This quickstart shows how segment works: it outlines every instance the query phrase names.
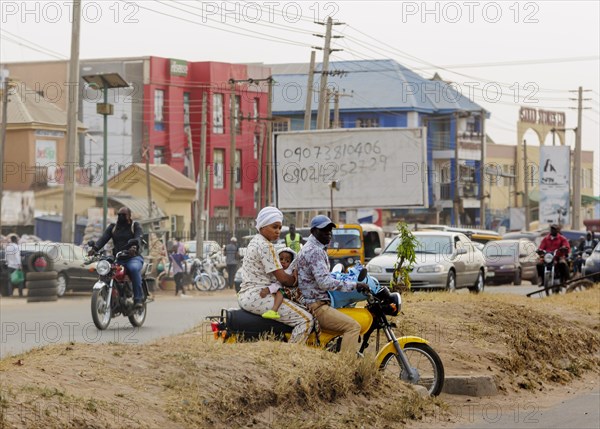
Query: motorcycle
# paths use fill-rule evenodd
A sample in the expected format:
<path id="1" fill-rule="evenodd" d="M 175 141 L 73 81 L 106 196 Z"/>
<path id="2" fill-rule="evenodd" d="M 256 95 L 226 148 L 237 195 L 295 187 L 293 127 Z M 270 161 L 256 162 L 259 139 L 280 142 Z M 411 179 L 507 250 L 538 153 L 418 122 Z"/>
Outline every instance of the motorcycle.
<path id="1" fill-rule="evenodd" d="M 151 270 L 151 264 L 144 263 L 142 270 L 142 291 L 144 295 L 143 308 L 134 308 L 133 287 L 124 267 L 116 261 L 120 258 L 126 256 L 127 251 L 121 251 L 115 256 L 111 255 L 107 256 L 96 254 L 87 260 L 86 264 L 97 262 L 95 269 L 99 277 L 93 287 L 91 302 L 92 318 L 95 326 L 100 330 L 105 330 L 109 325 L 112 318 L 121 315 L 126 316 L 134 327 L 140 327 L 144 324 L 147 313 L 146 305 L 154 300 L 148 298 L 149 294 L 147 280 Z"/>
<path id="2" fill-rule="evenodd" d="M 430 395 L 436 396 L 441 393 L 444 381 L 444 368 L 441 359 L 425 339 L 414 336 L 396 337 L 393 330 L 396 326 L 387 316 L 398 316 L 402 305 L 400 293 L 392 292 L 386 287 L 380 286 L 377 280 L 369 276 L 365 277 L 361 274 L 358 281 L 365 281 L 369 286 L 369 290 L 362 294 L 362 299 L 368 302 L 364 308 L 336 308 L 341 312 L 351 317 L 360 324 L 362 341 L 360 349 L 361 355 L 370 345 L 370 341 L 375 332 L 375 340 L 376 361 L 379 369 L 398 376 L 401 380 L 425 387 Z M 242 309 L 222 309 L 220 316 L 208 316 L 214 338 L 225 343 L 264 338 L 265 334 L 273 334 L 276 339 L 287 342 L 292 330 L 290 326 L 250 313 Z M 309 338 L 307 345 L 338 353 L 341 345 L 341 337 L 338 333 L 322 330 L 318 336 L 313 332 Z M 387 341 L 382 346 L 380 336 L 382 331 Z M 350 305 L 355 299 L 345 300 L 344 305 Z M 353 296 L 359 292 L 352 292 Z"/>
<path id="3" fill-rule="evenodd" d="M 567 272 L 566 278 L 561 278 L 558 272 L 558 266 L 561 256 L 567 249 L 563 247 L 553 252 L 547 252 L 540 249 L 537 252 L 544 267 L 543 276 L 543 285 L 545 290 L 546 296 L 562 293 L 566 291 L 566 282 L 568 279 L 568 268 L 564 270 Z"/>

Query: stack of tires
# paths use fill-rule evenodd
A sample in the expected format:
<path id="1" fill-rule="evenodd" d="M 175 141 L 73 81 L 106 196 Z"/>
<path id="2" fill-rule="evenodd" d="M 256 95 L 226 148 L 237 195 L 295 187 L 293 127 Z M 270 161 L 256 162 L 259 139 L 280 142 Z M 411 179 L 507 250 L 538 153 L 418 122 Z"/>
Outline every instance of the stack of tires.
<path id="1" fill-rule="evenodd" d="M 57 272 L 53 270 L 53 262 L 44 252 L 37 252 L 27 257 L 27 270 L 25 274 L 25 286 L 27 290 L 27 302 L 42 302 L 55 301 L 58 299 L 57 292 Z"/>

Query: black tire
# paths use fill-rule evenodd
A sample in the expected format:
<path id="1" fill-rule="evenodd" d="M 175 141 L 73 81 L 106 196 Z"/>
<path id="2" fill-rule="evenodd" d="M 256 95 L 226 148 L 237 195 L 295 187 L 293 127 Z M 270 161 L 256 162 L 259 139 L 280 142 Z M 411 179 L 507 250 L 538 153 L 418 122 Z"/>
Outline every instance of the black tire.
<path id="1" fill-rule="evenodd" d="M 514 285 L 516 286 L 520 286 L 522 283 L 522 275 L 520 267 L 516 272 L 515 274 L 515 278 L 513 282 Z"/>
<path id="2" fill-rule="evenodd" d="M 53 271 L 54 267 L 53 265 L 53 261 L 46 253 L 42 252 L 35 252 L 28 256 L 26 264 L 28 271 L 33 272 L 46 272 Z"/>
<path id="3" fill-rule="evenodd" d="M 42 297 L 57 296 L 57 292 L 56 287 L 55 288 L 33 289 L 29 290 L 28 293 L 28 297 Z"/>
<path id="4" fill-rule="evenodd" d="M 135 310 L 133 313 L 128 316 L 128 318 L 132 326 L 137 327 L 141 327 L 144 323 L 146 318 L 147 312 L 147 305 L 145 302 L 142 309 Z"/>
<path id="5" fill-rule="evenodd" d="M 447 281 L 446 286 L 446 291 L 451 292 L 455 292 L 456 290 L 456 277 L 455 272 L 451 269 L 448 273 Z"/>
<path id="6" fill-rule="evenodd" d="M 58 299 L 59 298 L 55 295 L 51 296 L 28 296 L 27 298 L 27 302 L 48 302 L 57 301 Z"/>
<path id="7" fill-rule="evenodd" d="M 407 343 L 403 349 L 408 359 L 411 366 L 419 371 L 420 379 L 417 384 L 425 387 L 431 396 L 436 396 L 440 394 L 442 390 L 444 382 L 444 369 L 443 364 L 439 356 L 429 345 L 422 343 Z M 395 353 L 389 353 L 383 360 L 380 367 L 381 371 L 389 371 L 402 379 L 403 375 Z"/>
<path id="8" fill-rule="evenodd" d="M 484 291 L 485 286 L 484 273 L 483 269 L 479 270 L 477 278 L 475 282 L 474 286 L 468 288 L 471 293 L 478 294 Z"/>
<path id="9" fill-rule="evenodd" d="M 25 273 L 25 277 L 26 281 L 50 280 L 56 280 L 58 275 L 56 271 L 47 271 L 45 272 L 27 272 Z"/>
<path id="10" fill-rule="evenodd" d="M 92 318 L 95 326 L 100 330 L 104 330 L 109 326 L 112 316 L 110 308 L 104 308 L 108 294 L 108 287 L 104 287 L 101 289 L 97 289 L 93 290 L 91 302 L 91 306 Z"/>
<path id="11" fill-rule="evenodd" d="M 28 281 L 25 283 L 25 287 L 29 290 L 55 289 L 57 289 L 57 284 L 56 280 L 40 280 L 38 281 Z"/>

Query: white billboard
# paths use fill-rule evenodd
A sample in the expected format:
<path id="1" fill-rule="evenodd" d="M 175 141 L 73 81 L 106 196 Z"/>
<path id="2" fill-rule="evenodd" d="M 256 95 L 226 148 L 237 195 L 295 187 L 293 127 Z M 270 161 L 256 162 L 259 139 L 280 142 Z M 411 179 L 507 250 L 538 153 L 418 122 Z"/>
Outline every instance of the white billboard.
<path id="1" fill-rule="evenodd" d="M 555 224 L 566 224 L 570 223 L 569 217 L 570 199 L 570 148 L 567 146 L 542 146 L 540 149 L 540 190 L 539 217 L 540 223 Z"/>
<path id="2" fill-rule="evenodd" d="M 365 129 L 343 129 L 316 131 L 303 131 L 276 134 L 274 148 L 276 205 L 283 210 L 329 209 L 333 197 L 334 209 L 404 207 L 427 207 L 428 202 L 427 183 L 426 128 L 369 128 Z M 332 181 L 339 181 L 340 190 L 330 190 Z"/>

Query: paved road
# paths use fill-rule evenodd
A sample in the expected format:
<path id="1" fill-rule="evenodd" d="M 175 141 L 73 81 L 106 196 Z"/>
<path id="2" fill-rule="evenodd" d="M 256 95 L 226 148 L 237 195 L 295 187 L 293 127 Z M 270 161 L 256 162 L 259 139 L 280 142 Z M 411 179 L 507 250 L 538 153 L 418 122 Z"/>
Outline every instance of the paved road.
<path id="1" fill-rule="evenodd" d="M 0 298 L 0 358 L 20 353 L 39 346 L 73 341 L 90 343 L 113 342 L 137 344 L 186 331 L 205 320 L 206 315 L 219 314 L 221 308 L 237 307 L 237 300 L 234 291 L 224 291 L 183 298 L 167 295 L 158 295 L 153 303 L 148 304 L 148 316 L 142 329 L 132 327 L 127 318 L 120 316 L 112 320 L 108 330 L 98 331 L 92 322 L 90 304 L 90 294 L 67 295 L 56 302 L 40 303 L 27 303 L 25 299 L 13 298 Z"/>
<path id="2" fill-rule="evenodd" d="M 503 410 L 498 406 L 490 406 L 482 408 L 481 416 L 478 412 L 471 415 L 473 423 L 459 429 L 504 429 L 508 428 L 515 429 L 598 429 L 600 425 L 600 391 L 596 390 L 562 401 L 549 407 L 540 407 L 534 403 L 516 404 Z"/>

